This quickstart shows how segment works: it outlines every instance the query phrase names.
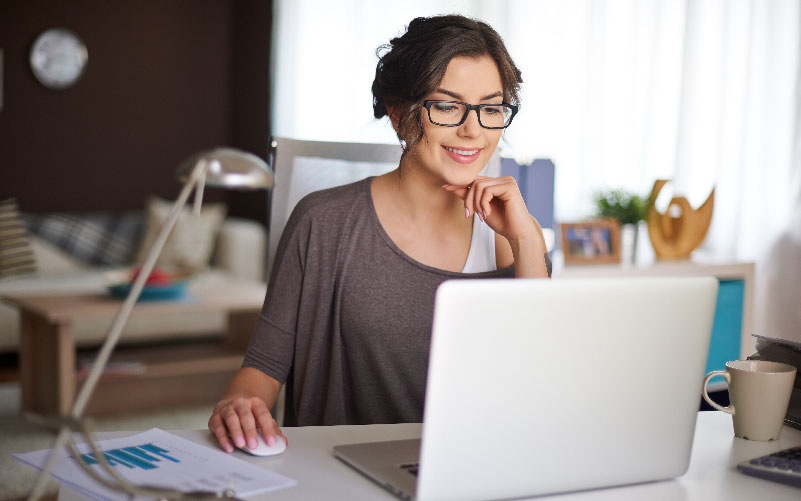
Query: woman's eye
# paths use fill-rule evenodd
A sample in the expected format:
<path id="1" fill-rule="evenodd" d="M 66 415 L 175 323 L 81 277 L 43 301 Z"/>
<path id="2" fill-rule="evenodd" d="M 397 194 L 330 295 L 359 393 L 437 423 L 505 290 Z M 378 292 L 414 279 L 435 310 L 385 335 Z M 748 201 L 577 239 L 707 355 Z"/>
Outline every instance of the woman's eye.
<path id="1" fill-rule="evenodd" d="M 483 112 L 487 114 L 488 115 L 494 115 L 501 114 L 502 112 L 502 108 L 500 107 L 490 107 L 488 106 L 483 108 Z"/>
<path id="2" fill-rule="evenodd" d="M 434 107 L 436 111 L 445 112 L 450 112 L 455 110 L 456 106 L 450 104 L 438 103 L 434 105 Z"/>

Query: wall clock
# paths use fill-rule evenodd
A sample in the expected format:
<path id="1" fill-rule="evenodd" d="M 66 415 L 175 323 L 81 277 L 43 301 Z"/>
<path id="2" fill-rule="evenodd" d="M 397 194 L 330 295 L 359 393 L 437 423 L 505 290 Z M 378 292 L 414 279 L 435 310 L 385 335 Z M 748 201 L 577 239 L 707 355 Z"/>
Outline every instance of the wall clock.
<path id="1" fill-rule="evenodd" d="M 30 54 L 30 66 L 37 79 L 45 86 L 52 89 L 63 89 L 74 85 L 81 77 L 88 61 L 88 51 L 85 44 L 78 35 L 71 31 L 63 28 L 53 28 L 42 32 L 33 43 Z"/>

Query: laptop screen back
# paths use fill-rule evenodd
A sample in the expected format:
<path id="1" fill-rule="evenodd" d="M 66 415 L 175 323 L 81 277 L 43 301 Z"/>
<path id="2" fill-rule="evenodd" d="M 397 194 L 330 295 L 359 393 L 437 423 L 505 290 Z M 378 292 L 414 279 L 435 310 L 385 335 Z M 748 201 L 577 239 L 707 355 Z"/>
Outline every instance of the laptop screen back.
<path id="1" fill-rule="evenodd" d="M 428 376 L 417 499 L 478 499 L 515 497 L 577 490 L 670 478 L 683 474 L 687 468 L 715 307 L 718 284 L 714 278 L 553 279 L 549 280 L 455 280 L 444 283 L 437 292 Z"/>

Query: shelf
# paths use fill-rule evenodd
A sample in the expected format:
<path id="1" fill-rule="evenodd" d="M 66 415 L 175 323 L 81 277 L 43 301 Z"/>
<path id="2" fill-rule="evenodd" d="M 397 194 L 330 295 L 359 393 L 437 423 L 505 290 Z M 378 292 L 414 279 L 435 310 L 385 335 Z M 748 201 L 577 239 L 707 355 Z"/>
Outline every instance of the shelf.
<path id="1" fill-rule="evenodd" d="M 108 365 L 113 366 L 115 362 L 136 363 L 137 374 L 114 374 L 101 377 L 86 410 L 86 414 L 101 414 L 184 405 L 214 404 L 241 366 L 244 354 L 230 350 L 220 341 L 154 347 L 118 348 Z M 79 385 L 85 381 L 86 375 L 81 373 L 77 379 Z"/>

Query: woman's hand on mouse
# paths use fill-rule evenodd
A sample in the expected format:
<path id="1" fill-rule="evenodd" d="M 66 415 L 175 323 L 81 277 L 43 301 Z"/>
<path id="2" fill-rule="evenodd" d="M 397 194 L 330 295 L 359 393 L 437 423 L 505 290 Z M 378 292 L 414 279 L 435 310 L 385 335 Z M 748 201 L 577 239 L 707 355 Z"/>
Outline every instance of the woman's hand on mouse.
<path id="1" fill-rule="evenodd" d="M 535 223 L 527 209 L 515 179 L 511 176 L 499 177 L 478 176 L 474 182 L 466 186 L 460 186 L 447 184 L 442 187 L 464 201 L 466 218 L 475 214 L 497 233 L 503 236 L 511 243 L 539 237 L 539 233 Z"/>
<path id="2" fill-rule="evenodd" d="M 258 445 L 258 429 L 260 429 L 265 442 L 270 446 L 275 445 L 275 435 L 282 437 L 288 446 L 288 441 L 280 429 L 264 401 L 258 397 L 239 397 L 223 399 L 216 404 L 208 424 L 208 428 L 215 436 L 225 452 L 232 452 L 235 446 L 241 448 L 246 447 L 252 449 Z"/>

